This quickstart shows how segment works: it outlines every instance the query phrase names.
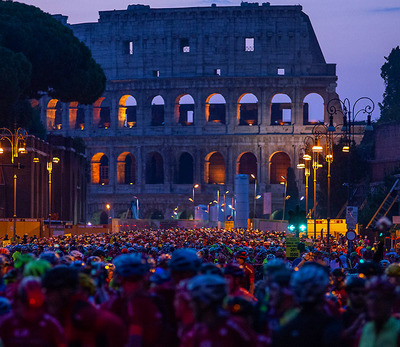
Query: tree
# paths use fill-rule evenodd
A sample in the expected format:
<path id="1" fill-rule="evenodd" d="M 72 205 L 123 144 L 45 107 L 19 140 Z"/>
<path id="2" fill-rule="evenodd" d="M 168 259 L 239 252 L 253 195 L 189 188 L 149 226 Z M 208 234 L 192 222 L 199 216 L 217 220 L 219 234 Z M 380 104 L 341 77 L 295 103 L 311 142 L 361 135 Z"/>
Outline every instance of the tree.
<path id="1" fill-rule="evenodd" d="M 63 102 L 77 101 L 83 104 L 90 104 L 96 101 L 102 94 L 105 88 L 106 78 L 102 69 L 94 60 L 88 47 L 73 35 L 72 30 L 38 8 L 20 3 L 0 1 L 0 65 L 3 73 L 0 79 L 0 91 L 7 90 L 11 87 L 8 93 L 12 94 L 10 98 L 1 95 L 0 113 L 7 126 L 8 125 L 13 106 L 20 100 L 28 98 L 38 98 L 45 93 Z M 25 125 L 31 121 L 28 119 L 21 119 Z"/>
<path id="2" fill-rule="evenodd" d="M 386 61 L 381 68 L 381 76 L 384 80 L 385 86 L 386 86 L 385 91 L 383 95 L 383 102 L 379 104 L 381 111 L 381 116 L 378 122 L 400 121 L 400 49 L 398 45 L 397 47 L 392 50 L 388 57 L 385 57 Z"/>

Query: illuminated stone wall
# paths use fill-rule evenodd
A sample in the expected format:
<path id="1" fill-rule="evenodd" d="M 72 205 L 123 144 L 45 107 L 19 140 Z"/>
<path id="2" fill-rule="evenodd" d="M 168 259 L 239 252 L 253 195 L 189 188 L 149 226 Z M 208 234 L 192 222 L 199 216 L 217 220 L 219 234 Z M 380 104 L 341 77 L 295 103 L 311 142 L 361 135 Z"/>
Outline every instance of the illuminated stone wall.
<path id="1" fill-rule="evenodd" d="M 88 190 L 88 216 L 105 208 L 105 203 L 112 203 L 114 218 L 128 209 L 135 195 L 141 203 L 140 217 L 149 217 L 153 211 L 161 211 L 168 220 L 177 205 L 182 210 L 192 211 L 192 189 L 194 184 L 201 184 L 195 191 L 195 204 L 207 204 L 215 199 L 219 189 L 221 197 L 229 189 L 226 199 L 231 199 L 235 175 L 239 173 L 240 161 L 244 153 L 251 153 L 256 159 L 257 194 L 272 191 L 273 208 L 282 208 L 283 194 L 281 184 L 270 184 L 270 160 L 275 153 L 284 151 L 290 159 L 290 165 L 295 169 L 305 136 L 311 134 L 314 122 L 306 119 L 310 112 L 306 97 L 316 94 L 321 100 L 321 111 L 314 118 L 327 122 L 328 116 L 324 107 L 329 100 L 337 97 L 335 64 L 326 63 L 309 19 L 300 6 L 275 6 L 242 3 L 242 6 L 165 9 L 152 9 L 146 6 L 135 5 L 123 10 L 100 12 L 99 22 L 71 25 L 72 30 L 92 51 L 94 58 L 102 65 L 107 77 L 106 93 L 94 105 L 82 106 L 75 103 L 63 104 L 61 125 L 48 131 L 84 138 L 87 145 L 87 157 L 95 171 L 91 173 L 92 180 Z M 193 184 L 179 184 L 185 164 L 179 165 L 182 154 L 193 161 Z M 127 185 L 122 170 L 128 166 L 118 159 L 122 153 L 130 153 L 135 163 L 132 170 L 135 180 Z M 54 101 L 42 97 L 41 104 L 43 121 L 54 118 Z M 107 156 L 109 179 L 108 184 L 99 184 L 102 164 L 98 162 L 99 152 Z M 209 168 L 213 152 L 219 152 L 225 164 L 225 172 L 221 174 L 221 160 L 217 163 L 218 168 Z M 160 175 L 161 164 L 164 183 L 148 184 L 150 175 Z M 225 178 L 224 184 L 208 184 L 207 179 L 213 171 L 219 179 Z M 83 117 L 78 122 L 76 109 L 83 108 Z M 257 203 L 257 215 L 261 216 L 261 198 Z M 180 102 L 190 95 L 191 105 Z M 302 190 L 302 172 L 298 172 L 299 185 Z"/>

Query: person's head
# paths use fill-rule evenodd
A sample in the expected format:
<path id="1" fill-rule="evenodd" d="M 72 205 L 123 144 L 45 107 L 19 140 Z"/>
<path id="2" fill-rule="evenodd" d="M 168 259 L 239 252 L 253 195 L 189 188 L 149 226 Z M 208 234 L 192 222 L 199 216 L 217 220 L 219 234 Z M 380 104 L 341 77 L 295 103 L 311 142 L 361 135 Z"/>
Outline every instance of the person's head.
<path id="1" fill-rule="evenodd" d="M 290 285 L 294 292 L 295 298 L 300 305 L 305 308 L 312 308 L 322 303 L 325 294 L 328 288 L 329 282 L 329 276 L 326 268 L 318 263 L 310 262 L 311 263 L 306 263 L 296 272 L 295 272 L 291 278 Z"/>
<path id="2" fill-rule="evenodd" d="M 246 261 L 248 257 L 248 253 L 244 250 L 240 250 L 242 251 L 237 252 L 236 257 L 236 261 L 237 259 L 238 264 L 243 265 Z"/>
<path id="3" fill-rule="evenodd" d="M 196 275 L 200 267 L 201 263 L 201 259 L 197 256 L 197 252 L 195 250 L 186 248 L 182 248 L 174 251 L 168 264 L 169 268 L 171 271 L 171 275 L 175 283 L 179 283 L 183 279 L 191 278 Z"/>
<path id="4" fill-rule="evenodd" d="M 244 277 L 245 277 L 245 272 L 243 266 L 238 264 L 232 264 L 226 264 L 223 270 L 223 274 L 225 278 L 227 281 L 229 289 L 229 293 L 231 293 L 237 289 L 239 287 L 242 282 Z"/>
<path id="5" fill-rule="evenodd" d="M 57 312 L 64 307 L 68 306 L 71 297 L 77 292 L 79 283 L 78 272 L 75 268 L 63 265 L 58 265 L 46 273 L 43 279 L 42 284 L 46 294 L 46 299 L 48 306 L 49 310 L 55 315 L 57 315 Z"/>
<path id="6" fill-rule="evenodd" d="M 273 259 L 275 260 L 268 261 L 263 267 L 264 279 L 268 285 L 271 281 L 272 277 L 273 276 L 275 272 L 286 269 L 287 267 L 286 263 L 283 260 L 279 259 Z"/>
<path id="7" fill-rule="evenodd" d="M 194 277 L 190 280 L 188 284 L 188 288 L 191 297 L 196 319 L 201 320 L 205 312 L 215 312 L 222 306 L 223 300 L 227 294 L 227 287 L 225 279 L 223 277 L 216 275 L 199 275 Z"/>
<path id="8" fill-rule="evenodd" d="M 366 278 L 362 275 L 352 274 L 347 277 L 345 283 L 345 289 L 348 296 L 349 303 L 350 307 L 359 308 L 365 307 L 365 302 L 366 288 L 365 290 L 366 282 Z"/>
<path id="9" fill-rule="evenodd" d="M 33 261 L 32 261 L 25 265 L 23 272 L 23 276 L 25 277 L 30 276 L 42 278 L 44 277 L 45 273 L 49 271 L 52 267 L 50 263 L 46 260 L 42 259 L 38 259 Z"/>
<path id="10" fill-rule="evenodd" d="M 134 283 L 139 282 L 143 279 L 148 272 L 150 268 L 146 258 L 139 253 L 132 253 L 128 254 L 123 254 L 115 258 L 113 262 L 115 266 L 114 276 L 116 276 L 121 284 L 128 282 Z"/>
<path id="11" fill-rule="evenodd" d="M 293 293 L 290 287 L 290 282 L 293 271 L 287 268 L 283 268 L 274 272 L 271 277 L 269 288 L 269 301 L 270 305 L 276 309 L 283 305 L 285 301 L 289 300 L 292 301 Z"/>
<path id="12" fill-rule="evenodd" d="M 334 287 L 336 290 L 341 289 L 344 287 L 344 283 L 346 274 L 345 275 L 345 270 L 341 268 L 337 268 L 332 271 L 332 277 L 331 275 L 333 287 Z"/>
<path id="13" fill-rule="evenodd" d="M 398 263 L 391 263 L 385 270 L 385 272 L 388 277 L 388 278 L 394 285 L 399 286 L 400 284 L 400 264 Z"/>
<path id="14" fill-rule="evenodd" d="M 395 298 L 395 287 L 389 280 L 386 276 L 374 276 L 367 282 L 366 287 L 367 293 L 366 297 L 366 301 L 368 313 L 372 320 L 379 322 L 384 322 L 391 317 L 392 308 Z"/>

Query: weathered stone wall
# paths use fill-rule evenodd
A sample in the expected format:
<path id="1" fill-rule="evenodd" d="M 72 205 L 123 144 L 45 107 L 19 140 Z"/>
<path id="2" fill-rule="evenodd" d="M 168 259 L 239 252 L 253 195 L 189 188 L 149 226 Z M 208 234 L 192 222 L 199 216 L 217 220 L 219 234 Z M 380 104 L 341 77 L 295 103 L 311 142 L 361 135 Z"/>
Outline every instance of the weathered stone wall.
<path id="1" fill-rule="evenodd" d="M 272 191 L 274 208 L 283 207 L 283 190 L 280 184 L 270 184 L 269 175 L 270 159 L 275 152 L 285 152 L 289 157 L 291 166 L 295 169 L 305 136 L 311 134 L 313 125 L 303 122 L 304 98 L 312 92 L 320 95 L 325 105 L 330 100 L 337 97 L 335 65 L 326 63 L 309 20 L 299 6 L 277 6 L 248 4 L 243 6 L 171 9 L 153 9 L 137 5 L 128 10 L 100 12 L 99 22 L 72 25 L 73 32 L 90 47 L 95 59 L 101 64 L 108 78 L 104 99 L 94 105 L 84 106 L 84 120 L 80 130 L 70 118 L 77 115 L 69 110 L 75 105 L 62 104 L 61 124 L 51 132 L 83 137 L 86 142 L 88 160 L 103 152 L 109 159 L 109 184 L 88 184 L 88 215 L 105 208 L 105 203 L 111 203 L 115 216 L 128 209 L 134 195 L 139 198 L 141 206 L 140 216 L 147 217 L 152 211 L 159 210 L 168 219 L 177 205 L 182 209 L 193 210 L 192 203 L 187 199 L 192 196 L 193 185 L 200 184 L 200 188 L 195 190 L 195 204 L 206 204 L 215 199 L 217 189 L 222 194 L 228 190 L 232 193 L 240 155 L 248 151 L 256 157 L 257 193 Z M 225 162 L 225 185 L 209 184 L 205 181 L 207 158 L 214 152 L 220 152 Z M 146 184 L 146 157 L 153 152 L 159 153 L 163 159 L 164 183 Z M 275 94 L 284 94 L 290 98 L 291 120 L 278 124 L 271 119 L 271 104 Z M 131 184 L 118 184 L 117 159 L 124 153 L 131 153 L 135 161 L 135 182 Z M 243 94 L 253 94 L 257 100 L 257 115 L 254 124 L 241 125 L 239 111 Z M 225 124 L 212 122 L 207 117 L 208 100 L 212 94 L 221 94 L 225 100 Z M 194 101 L 194 120 L 189 126 L 183 126 L 176 115 L 181 95 L 191 95 Z M 176 183 L 181 153 L 190 153 L 193 163 L 193 184 Z M 125 105 L 123 101 L 128 95 L 133 96 L 137 103 L 135 124 L 130 128 L 121 119 Z M 158 95 L 164 99 L 164 125 L 151 126 L 152 99 Z M 106 103 L 110 110 L 110 123 L 99 125 L 99 107 Z M 42 98 L 42 117 L 45 122 L 50 98 Z M 254 48 L 246 52 L 245 38 L 254 38 Z M 302 171 L 297 170 L 299 187 L 303 189 Z M 261 216 L 262 200 L 257 200 L 257 214 Z M 327 123 L 328 117 L 325 109 L 323 118 Z"/>

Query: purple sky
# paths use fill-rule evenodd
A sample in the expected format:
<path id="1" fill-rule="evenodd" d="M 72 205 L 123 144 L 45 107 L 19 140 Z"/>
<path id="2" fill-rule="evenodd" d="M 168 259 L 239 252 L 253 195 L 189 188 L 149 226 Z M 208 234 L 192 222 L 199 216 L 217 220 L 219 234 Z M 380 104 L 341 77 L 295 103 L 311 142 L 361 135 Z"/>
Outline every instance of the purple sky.
<path id="1" fill-rule="evenodd" d="M 337 91 L 341 99 L 349 98 L 352 103 L 362 96 L 369 96 L 376 104 L 374 119 L 379 117 L 379 109 L 377 103 L 382 101 L 384 86 L 380 73 L 380 68 L 385 61 L 384 56 L 388 56 L 392 48 L 400 45 L 400 0 L 305 0 L 301 1 L 287 0 L 270 0 L 271 5 L 302 5 L 305 13 L 309 16 L 327 63 L 337 63 L 338 84 Z M 120 0 L 26 0 L 21 2 L 37 6 L 47 13 L 68 15 L 70 24 L 97 21 L 99 11 L 111 10 L 115 9 L 119 10 L 126 9 L 128 5 L 138 3 L 133 1 Z M 179 7 L 210 6 L 213 2 L 220 6 L 235 6 L 240 5 L 240 1 L 221 0 L 208 1 L 202 0 L 148 0 L 140 3 L 149 5 L 153 8 L 162 7 Z"/>

